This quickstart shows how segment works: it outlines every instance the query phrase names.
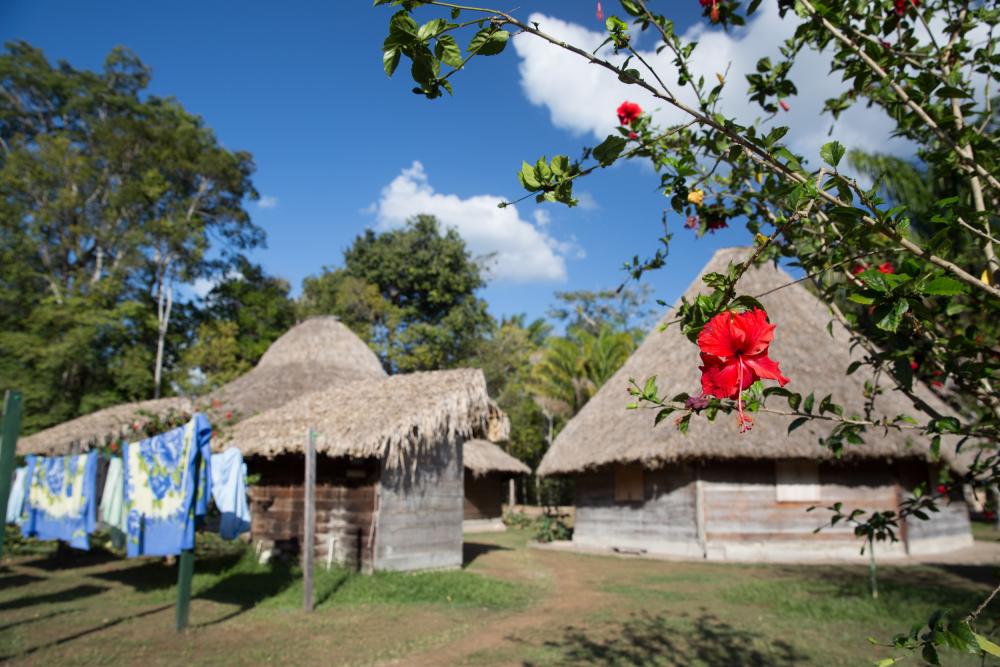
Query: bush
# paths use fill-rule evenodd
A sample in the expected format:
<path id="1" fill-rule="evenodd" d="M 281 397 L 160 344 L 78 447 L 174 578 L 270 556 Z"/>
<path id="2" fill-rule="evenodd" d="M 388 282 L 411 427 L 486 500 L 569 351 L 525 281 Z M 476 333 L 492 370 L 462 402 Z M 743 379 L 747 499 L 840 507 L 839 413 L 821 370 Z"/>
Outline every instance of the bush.
<path id="1" fill-rule="evenodd" d="M 506 527 L 524 530 L 529 529 L 533 523 L 533 519 L 523 512 L 512 512 L 508 511 L 503 517 L 503 521 Z"/>
<path id="2" fill-rule="evenodd" d="M 546 514 L 539 518 L 536 525 L 535 534 L 535 540 L 546 543 L 554 541 L 569 540 L 572 538 L 573 529 L 567 525 L 562 516 Z"/>

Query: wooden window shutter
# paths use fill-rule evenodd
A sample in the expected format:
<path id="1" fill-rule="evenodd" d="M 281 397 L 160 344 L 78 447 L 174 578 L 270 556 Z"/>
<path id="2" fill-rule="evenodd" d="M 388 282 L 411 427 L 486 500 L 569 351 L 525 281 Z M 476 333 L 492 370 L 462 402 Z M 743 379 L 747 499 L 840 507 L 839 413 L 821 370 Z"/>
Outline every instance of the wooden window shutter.
<path id="1" fill-rule="evenodd" d="M 617 466 L 615 470 L 615 502 L 642 502 L 645 498 L 643 469 L 641 464 L 636 463 Z"/>

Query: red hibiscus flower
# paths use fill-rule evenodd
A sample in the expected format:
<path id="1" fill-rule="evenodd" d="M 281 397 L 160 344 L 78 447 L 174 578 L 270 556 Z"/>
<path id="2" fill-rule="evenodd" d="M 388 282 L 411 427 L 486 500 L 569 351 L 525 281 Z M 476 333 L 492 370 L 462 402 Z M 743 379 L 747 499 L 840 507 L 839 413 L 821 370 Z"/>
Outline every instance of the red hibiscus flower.
<path id="1" fill-rule="evenodd" d="M 948 492 L 947 486 L 943 484 L 939 484 L 937 487 L 937 492 L 940 494 L 944 494 Z"/>
<path id="2" fill-rule="evenodd" d="M 915 371 L 919 368 L 919 364 L 914 360 L 910 360 L 910 365 L 911 369 Z"/>
<path id="3" fill-rule="evenodd" d="M 777 363 L 768 357 L 769 345 L 773 338 L 774 325 L 768 322 L 766 312 L 759 308 L 742 313 L 722 312 L 708 322 L 698 337 L 698 345 L 701 351 L 702 387 L 704 394 L 718 398 L 737 398 L 740 433 L 752 428 L 753 420 L 743 412 L 741 392 L 760 379 L 773 379 L 783 386 L 790 380 L 782 375 Z"/>
<path id="4" fill-rule="evenodd" d="M 635 132 L 630 132 L 629 135 L 629 139 L 634 140 L 638 138 L 638 134 Z"/>
<path id="5" fill-rule="evenodd" d="M 621 125 L 629 125 L 634 121 L 638 119 L 642 112 L 641 107 L 637 104 L 629 101 L 625 101 L 617 108 L 617 113 L 618 119 Z"/>
<path id="6" fill-rule="evenodd" d="M 713 232 L 718 229 L 728 228 L 728 222 L 723 218 L 710 218 L 706 220 L 706 229 Z"/>
<path id="7" fill-rule="evenodd" d="M 885 262 L 878 267 L 878 271 L 884 274 L 895 274 L 895 269 L 894 265 L 890 262 Z"/>
<path id="8" fill-rule="evenodd" d="M 894 10 L 896 14 L 900 17 L 904 15 L 907 9 L 907 4 L 911 5 L 915 8 L 917 8 L 919 4 L 919 0 L 894 0 Z"/>
<path id="9" fill-rule="evenodd" d="M 859 274 L 864 272 L 868 267 L 864 264 L 855 264 L 851 269 L 851 274 L 855 276 L 859 275 Z"/>

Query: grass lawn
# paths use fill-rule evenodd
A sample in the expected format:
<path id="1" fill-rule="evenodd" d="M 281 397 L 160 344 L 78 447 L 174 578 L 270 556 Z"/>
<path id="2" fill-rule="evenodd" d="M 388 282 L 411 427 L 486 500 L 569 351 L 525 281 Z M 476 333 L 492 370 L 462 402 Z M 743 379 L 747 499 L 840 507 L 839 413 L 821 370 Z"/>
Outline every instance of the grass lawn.
<path id="1" fill-rule="evenodd" d="M 336 569 L 316 573 L 316 612 L 301 612 L 301 577 L 296 568 L 259 566 L 243 548 L 205 541 L 199 547 L 189 630 L 179 636 L 173 630 L 175 568 L 157 560 L 126 561 L 100 550 L 60 560 L 51 549 L 22 543 L 0 571 L 0 657 L 16 664 L 75 665 L 116 664 L 168 665 L 306 664 L 507 665 L 727 665 L 759 667 L 865 665 L 888 653 L 867 643 L 866 636 L 889 639 L 941 606 L 963 611 L 976 606 L 997 576 L 993 567 L 880 567 L 880 600 L 872 600 L 867 591 L 866 569 L 861 566 L 775 566 L 667 562 L 572 554 L 527 548 L 525 532 L 509 533 L 467 536 L 465 568 L 461 571 L 363 576 Z M 978 658 L 948 654 L 946 664 L 980 665 Z M 1000 616 L 991 609 L 979 629 L 987 630 Z"/>

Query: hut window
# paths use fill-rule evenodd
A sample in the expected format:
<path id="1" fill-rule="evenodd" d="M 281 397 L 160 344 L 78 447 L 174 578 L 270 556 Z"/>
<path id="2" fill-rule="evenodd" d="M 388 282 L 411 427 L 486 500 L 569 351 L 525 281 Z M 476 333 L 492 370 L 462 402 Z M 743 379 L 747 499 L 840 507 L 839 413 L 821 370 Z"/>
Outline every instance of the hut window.
<path id="1" fill-rule="evenodd" d="M 614 496 L 616 502 L 642 502 L 645 498 L 643 469 L 640 464 L 631 464 L 623 466 L 618 466 L 615 470 L 615 483 Z"/>
<path id="2" fill-rule="evenodd" d="M 816 461 L 778 461 L 776 465 L 776 501 L 781 502 L 807 502 L 820 500 L 820 491 L 818 465 Z"/>

